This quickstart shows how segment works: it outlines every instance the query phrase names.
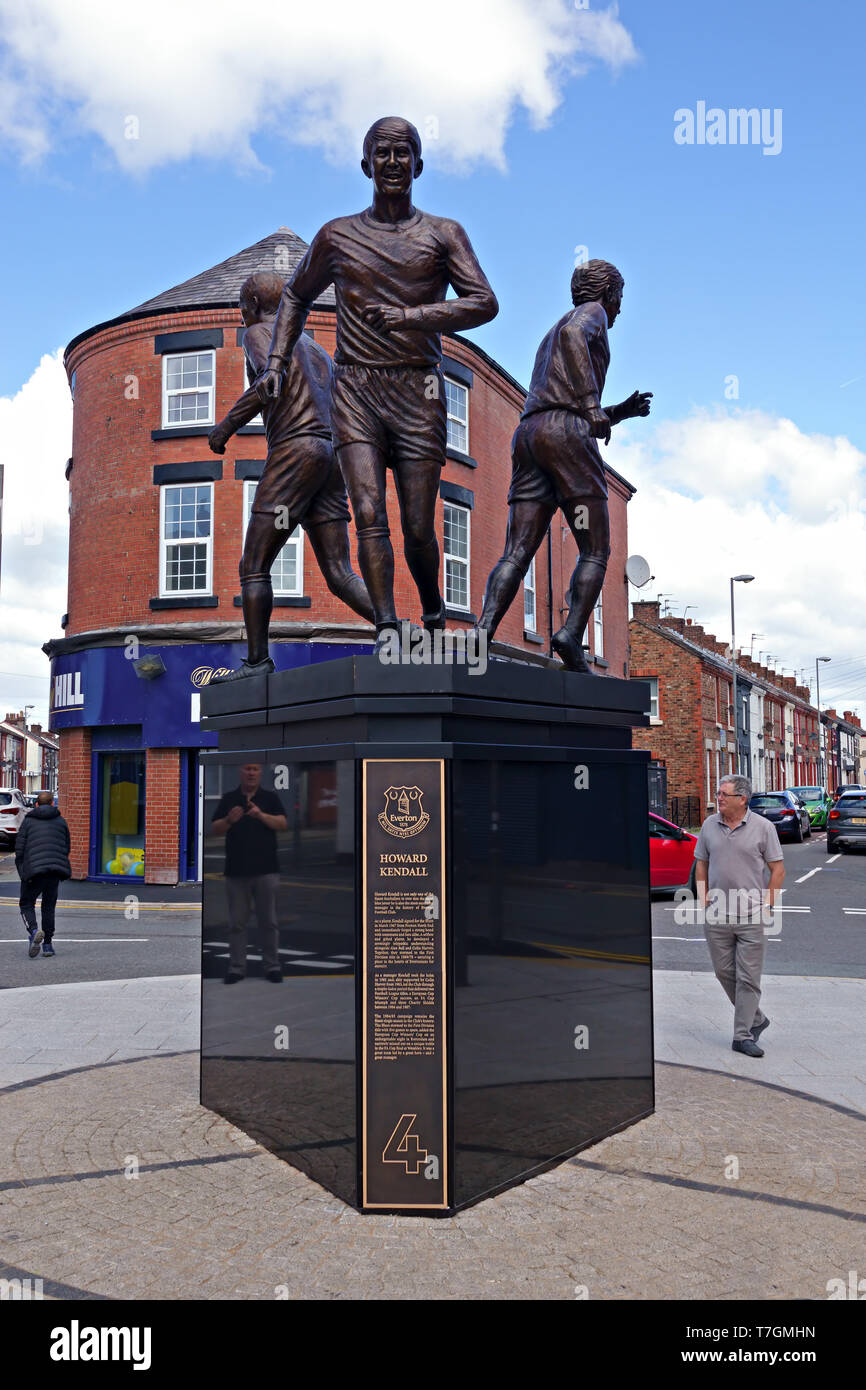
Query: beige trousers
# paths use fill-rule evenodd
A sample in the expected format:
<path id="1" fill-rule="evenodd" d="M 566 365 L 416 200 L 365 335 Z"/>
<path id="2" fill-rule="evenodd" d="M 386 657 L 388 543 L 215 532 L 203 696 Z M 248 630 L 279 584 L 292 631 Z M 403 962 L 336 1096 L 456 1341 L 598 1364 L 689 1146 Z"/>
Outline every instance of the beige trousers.
<path id="1" fill-rule="evenodd" d="M 751 1026 L 763 1024 L 765 1017 L 759 1006 L 761 995 L 761 978 L 765 948 L 765 938 L 763 925 L 727 923 L 716 925 L 705 925 L 704 929 L 715 974 L 734 1006 L 734 1040 L 745 1040 L 751 1037 Z"/>

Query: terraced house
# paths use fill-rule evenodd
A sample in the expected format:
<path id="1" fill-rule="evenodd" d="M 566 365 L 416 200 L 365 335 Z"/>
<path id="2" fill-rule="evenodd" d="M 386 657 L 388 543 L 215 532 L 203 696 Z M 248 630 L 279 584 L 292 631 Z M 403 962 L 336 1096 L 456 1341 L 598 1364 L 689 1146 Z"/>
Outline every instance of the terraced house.
<path id="1" fill-rule="evenodd" d="M 859 781 L 863 735 L 859 719 L 848 710 L 841 719 L 833 709 L 820 714 L 812 702 L 809 688 L 756 662 L 743 652 L 737 654 L 737 710 L 733 710 L 730 647 L 690 619 L 660 615 L 659 601 L 635 602 L 630 623 L 630 675 L 650 681 L 652 701 L 649 729 L 635 730 L 635 745 L 649 749 L 654 763 L 655 808 L 681 823 L 697 824 L 714 808 L 720 779 L 738 769 L 751 778 L 756 791 L 820 784 L 830 787 Z"/>

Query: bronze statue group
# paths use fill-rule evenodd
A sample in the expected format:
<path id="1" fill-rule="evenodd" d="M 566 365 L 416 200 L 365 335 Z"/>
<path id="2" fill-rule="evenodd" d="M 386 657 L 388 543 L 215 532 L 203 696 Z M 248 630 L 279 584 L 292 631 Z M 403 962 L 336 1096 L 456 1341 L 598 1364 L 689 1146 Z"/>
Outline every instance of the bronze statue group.
<path id="1" fill-rule="evenodd" d="M 208 437 L 212 450 L 222 453 L 230 436 L 262 410 L 268 457 L 254 500 L 239 571 L 249 652 L 241 668 L 223 679 L 235 679 L 275 669 L 267 647 L 273 599 L 269 570 L 295 524 L 303 526 L 330 591 L 375 626 L 379 648 L 401 628 L 394 601 L 394 559 L 386 507 L 386 470 L 392 470 L 399 506 L 406 562 L 418 591 L 426 632 L 446 627 L 434 520 L 448 432 L 440 336 L 476 327 L 494 318 L 499 306 L 463 228 L 456 221 L 423 212 L 412 203 L 413 183 L 423 170 L 420 136 L 410 122 L 392 117 L 376 121 L 365 137 L 361 168 L 374 185 L 372 205 L 361 213 L 335 218 L 318 232 L 289 281 L 266 271 L 249 276 L 239 291 L 249 388 Z M 610 548 L 606 478 L 597 439 L 609 440 L 612 426 L 625 418 L 649 414 L 651 393 L 636 392 L 620 405 L 602 407 L 601 400 L 609 358 L 608 330 L 620 311 L 624 279 L 613 265 L 594 259 L 576 267 L 571 282 L 572 308 L 555 324 L 539 346 L 525 405 L 512 441 L 512 476 L 504 553 L 489 577 L 478 627 L 485 641 L 491 641 L 559 507 L 579 548 L 564 625 L 553 636 L 553 648 L 567 669 L 589 673 L 582 638 L 603 583 Z M 335 361 L 303 332 L 309 310 L 329 284 L 337 296 Z M 351 567 L 348 526 L 351 501 L 361 577 Z"/>

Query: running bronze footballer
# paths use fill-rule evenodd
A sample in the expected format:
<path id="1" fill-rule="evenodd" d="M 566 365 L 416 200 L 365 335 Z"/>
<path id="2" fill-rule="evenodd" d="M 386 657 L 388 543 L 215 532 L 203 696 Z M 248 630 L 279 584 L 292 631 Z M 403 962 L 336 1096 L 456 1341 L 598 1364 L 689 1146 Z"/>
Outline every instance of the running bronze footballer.
<path id="1" fill-rule="evenodd" d="M 255 386 L 264 405 L 280 393 L 287 366 L 313 303 L 331 283 L 336 295 L 337 338 L 331 394 L 331 435 L 354 513 L 359 564 L 374 610 L 377 634 L 400 626 L 394 603 L 394 561 L 386 508 L 386 469 L 393 471 L 401 517 L 406 561 L 420 596 L 423 625 L 429 630 L 445 626 L 445 609 L 439 586 L 439 550 L 435 532 L 435 511 L 446 446 L 446 403 L 441 367 L 441 332 L 451 334 L 486 323 L 498 313 L 497 301 L 460 223 L 421 211 L 412 205 L 413 184 L 424 168 L 417 128 L 400 117 L 378 119 L 365 136 L 361 168 L 374 185 L 373 203 L 366 211 L 332 220 L 320 230 L 283 291 L 273 331 L 267 368 Z M 449 284 L 457 296 L 446 301 Z"/>

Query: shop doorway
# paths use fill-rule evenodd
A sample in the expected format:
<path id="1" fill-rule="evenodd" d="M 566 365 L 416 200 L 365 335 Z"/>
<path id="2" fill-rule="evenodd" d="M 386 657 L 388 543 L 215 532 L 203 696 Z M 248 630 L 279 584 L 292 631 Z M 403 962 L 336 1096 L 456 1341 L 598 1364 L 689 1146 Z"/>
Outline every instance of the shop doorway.
<path id="1" fill-rule="evenodd" d="M 181 801 L 179 858 L 181 881 L 191 882 L 202 881 L 202 823 L 203 769 L 199 767 L 198 749 L 181 749 Z"/>

